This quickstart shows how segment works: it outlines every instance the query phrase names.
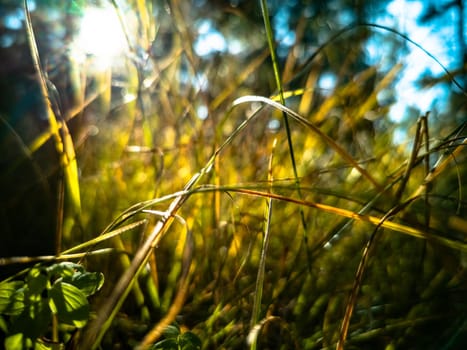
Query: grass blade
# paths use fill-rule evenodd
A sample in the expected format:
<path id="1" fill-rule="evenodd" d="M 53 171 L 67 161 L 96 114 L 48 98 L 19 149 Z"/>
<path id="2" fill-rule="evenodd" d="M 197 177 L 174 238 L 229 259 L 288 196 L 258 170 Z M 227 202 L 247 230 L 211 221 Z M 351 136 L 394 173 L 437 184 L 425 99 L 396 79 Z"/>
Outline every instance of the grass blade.
<path id="1" fill-rule="evenodd" d="M 455 240 L 424 231 L 414 227 L 392 221 L 386 220 L 382 221 L 382 218 L 370 215 L 358 213 L 350 210 L 329 205 L 306 200 L 302 200 L 273 193 L 260 191 L 236 186 L 224 186 L 220 188 L 204 187 L 193 190 L 192 192 L 202 193 L 212 191 L 220 191 L 240 193 L 257 197 L 263 197 L 293 203 L 304 206 L 321 210 L 322 211 L 358 221 L 370 223 L 377 226 L 417 238 L 429 240 L 434 243 L 438 244 L 463 252 L 467 252 L 467 244 L 461 241 Z M 395 210 L 390 211 L 393 215 Z"/>
<path id="2" fill-rule="evenodd" d="M 272 61 L 275 80 L 281 105 L 285 106 L 285 102 L 280 72 L 278 62 L 276 55 L 272 27 L 269 18 L 269 13 L 266 0 L 261 0 L 262 15 L 264 21 L 267 39 Z M 282 110 L 283 118 L 286 131 L 289 151 L 294 177 L 296 190 L 300 198 L 302 198 L 298 173 L 293 145 L 291 132 L 289 124 L 288 115 L 284 110 Z M 308 268 L 311 269 L 311 258 L 308 249 L 307 226 L 303 210 L 300 207 L 300 216 L 303 229 L 303 237 L 304 247 L 308 262 Z"/>
<path id="3" fill-rule="evenodd" d="M 40 62 L 40 58 L 29 12 L 27 0 L 24 0 L 24 8 L 26 23 L 26 29 L 29 46 L 34 66 L 41 91 L 42 96 L 46 109 L 47 117 L 49 124 L 50 130 L 55 142 L 55 147 L 60 159 L 60 163 L 64 176 L 69 201 L 75 218 L 79 217 L 81 210 L 80 189 L 78 177 L 78 170 L 72 138 L 64 121 L 62 121 L 60 130 L 58 117 L 53 110 L 47 86 L 47 81 Z M 72 230 L 69 226 L 67 230 Z M 69 232 L 65 232 L 67 235 Z"/>
<path id="4" fill-rule="evenodd" d="M 267 104 L 286 113 L 294 119 L 314 132 L 324 141 L 330 146 L 346 161 L 361 173 L 361 175 L 367 179 L 375 188 L 379 192 L 384 192 L 384 187 L 377 182 L 365 169 L 361 167 L 357 161 L 331 138 L 325 134 L 315 125 L 294 111 L 279 103 L 268 98 L 260 96 L 244 96 L 237 99 L 233 102 L 234 106 L 244 103 L 259 102 Z"/>
<path id="5" fill-rule="evenodd" d="M 261 307 L 265 270 L 266 260 L 270 236 L 270 228 L 273 210 L 273 198 L 268 198 L 266 210 L 264 235 L 256 282 L 252 316 L 250 327 L 251 327 L 252 331 L 259 321 L 261 314 Z M 278 139 L 274 139 L 271 154 L 269 161 L 269 169 L 268 180 L 272 185 L 273 181 L 272 167 L 274 150 Z M 255 350 L 257 345 L 257 337 L 255 337 L 252 342 L 250 348 L 251 350 Z"/>

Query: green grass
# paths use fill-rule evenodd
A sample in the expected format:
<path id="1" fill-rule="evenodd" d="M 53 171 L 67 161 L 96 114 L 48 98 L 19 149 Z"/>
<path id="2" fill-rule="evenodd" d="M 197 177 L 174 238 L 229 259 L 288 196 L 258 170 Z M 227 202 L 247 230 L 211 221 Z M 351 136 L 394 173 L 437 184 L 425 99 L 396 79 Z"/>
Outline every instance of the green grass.
<path id="1" fill-rule="evenodd" d="M 65 122 L 49 114 L 50 130 L 38 135 L 25 154 L 32 156 L 52 137 L 60 156 L 75 160 L 80 172 L 79 180 L 74 165 L 61 161 L 60 166 L 68 192 L 64 192 L 66 205 L 59 208 L 64 223 L 75 222 L 60 239 L 58 256 L 3 259 L 3 263 L 72 259 L 106 276 L 102 290 L 90 300 L 94 316 L 77 335 L 78 348 L 147 347 L 163 339 L 167 327 L 176 324 L 177 334 L 165 335 L 168 345 L 194 333 L 201 341 L 201 349 L 302 349 L 447 348 L 465 337 L 466 246 L 465 198 L 466 154 L 464 125 L 451 125 L 452 133 L 434 128 L 429 115 L 410 125 L 405 144 L 397 145 L 391 140 L 395 126 L 375 98 L 379 92 L 391 87 L 402 67 L 396 65 L 386 73 L 373 66 L 360 72 L 344 72 L 356 77 L 339 85 L 331 94 L 321 97 L 315 87 L 326 51 L 322 49 L 306 67 L 288 57 L 288 69 L 281 75 L 277 60 L 271 55 L 271 68 L 267 51 L 259 51 L 245 62 L 226 56 L 224 66 L 200 60 L 194 53 L 189 19 L 180 2 L 172 2 L 171 14 L 158 29 L 152 21 L 149 10 L 139 1 L 134 4 L 141 14 L 139 45 L 146 49 L 170 27 L 173 45 L 162 60 L 153 59 L 151 72 L 140 71 L 128 61 L 126 88 L 138 98 L 105 112 L 109 80 L 97 80 L 95 91 L 87 91 L 83 104 L 66 122 L 71 122 L 80 114 L 87 115 L 96 134 L 84 130 L 80 143 L 70 144 Z M 186 74 L 195 79 L 200 73 L 209 78 L 208 92 L 195 84 L 182 83 Z M 256 81 L 271 81 L 269 95 L 258 92 Z M 270 24 L 265 20 L 267 36 L 263 41 L 274 52 Z M 199 104 L 208 107 L 208 116 L 204 121 L 196 115 Z M 287 89 L 292 77 L 303 77 L 299 86 Z M 376 121 L 368 123 L 367 114 L 380 113 Z M 150 88 L 142 88 L 145 78 L 153 78 Z M 279 129 L 268 127 L 270 120 L 278 120 Z M 67 342 L 63 334 L 53 331 L 58 341 Z M 267 19 L 267 3 L 263 1 L 263 18 Z M 374 81 L 371 92 L 364 86 Z M 32 37 L 30 50 L 37 51 Z"/>

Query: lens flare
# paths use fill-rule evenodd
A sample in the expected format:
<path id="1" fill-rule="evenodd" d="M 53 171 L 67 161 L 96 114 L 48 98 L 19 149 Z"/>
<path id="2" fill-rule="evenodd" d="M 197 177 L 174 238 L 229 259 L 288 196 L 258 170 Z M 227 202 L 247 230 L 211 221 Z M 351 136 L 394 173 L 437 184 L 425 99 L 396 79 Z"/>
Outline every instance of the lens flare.
<path id="1" fill-rule="evenodd" d="M 106 8 L 89 8 L 85 10 L 81 21 L 80 30 L 76 42 L 76 49 L 89 56 L 95 58 L 97 65 L 102 68 L 106 68 L 110 67 L 116 58 L 123 55 L 127 49 L 127 44 L 121 24 L 115 11 L 111 6 Z"/>

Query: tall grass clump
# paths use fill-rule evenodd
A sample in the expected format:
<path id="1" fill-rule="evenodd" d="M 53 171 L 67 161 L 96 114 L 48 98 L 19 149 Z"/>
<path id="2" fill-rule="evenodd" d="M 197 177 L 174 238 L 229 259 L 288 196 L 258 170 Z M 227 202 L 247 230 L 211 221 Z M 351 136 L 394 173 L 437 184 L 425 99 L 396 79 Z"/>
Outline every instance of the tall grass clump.
<path id="1" fill-rule="evenodd" d="M 296 45 L 279 60 L 266 0 L 260 2 L 262 23 L 250 24 L 247 16 L 232 11 L 225 15 L 238 26 L 259 29 L 251 38 L 239 29 L 237 40 L 242 41 L 246 54 L 213 53 L 207 58 L 197 54 L 194 16 L 189 2 L 170 1 L 161 7 L 152 2 L 133 1 L 124 6 L 111 1 L 126 35 L 128 53 L 117 68 L 98 73 L 85 70 L 91 59 L 80 68 L 81 98 L 60 118 L 50 105 L 50 89 L 38 51 L 34 25 L 25 3 L 29 43 L 50 125 L 29 144 L 9 128 L 19 144 L 24 144 L 25 162 L 37 163 L 34 155 L 53 139 L 61 188 L 57 217 L 56 250 L 49 255 L 1 258 L 2 264 L 39 262 L 37 269 L 70 259 L 95 275 L 76 269 L 89 278 L 89 321 L 62 325 L 60 309 L 55 310 L 51 327 L 31 341 L 37 344 L 60 344 L 79 349 L 113 348 L 276 349 L 454 348 L 465 340 L 467 224 L 465 217 L 466 135 L 465 122 L 440 129 L 428 111 L 409 120 L 403 141 L 392 138 L 398 125 L 388 117 L 389 105 L 381 105 L 378 95 L 390 91 L 403 70 L 403 64 L 360 66 L 357 45 L 348 44 L 353 38 L 384 30 L 400 38 L 394 30 L 371 24 L 353 25 L 328 38 L 307 60 L 294 54 L 305 39 L 304 17 L 295 31 Z M 1 327 L 7 337 L 16 316 L 0 299 Z M 325 70 L 336 70 L 336 85 L 329 91 L 320 90 L 317 83 Z M 30 273 L 18 273 L 4 282 L 11 299 L 21 278 L 31 283 Z M 335 60 L 335 49 L 349 50 L 342 62 Z M 50 275 L 50 285 L 71 277 Z M 63 274 L 71 274 L 75 265 L 65 265 Z"/>

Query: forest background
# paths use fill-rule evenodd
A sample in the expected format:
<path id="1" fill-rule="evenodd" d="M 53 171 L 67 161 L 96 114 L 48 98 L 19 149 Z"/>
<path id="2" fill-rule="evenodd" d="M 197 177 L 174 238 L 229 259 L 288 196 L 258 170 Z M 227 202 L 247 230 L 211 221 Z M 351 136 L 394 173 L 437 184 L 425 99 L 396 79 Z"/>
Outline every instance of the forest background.
<path id="1" fill-rule="evenodd" d="M 467 342 L 466 267 L 466 71 L 467 57 L 464 1 L 169 1 L 2 1 L 0 8 L 0 277 L 0 327 L 5 348 L 152 348 L 253 349 L 396 349 L 457 349 Z"/>

